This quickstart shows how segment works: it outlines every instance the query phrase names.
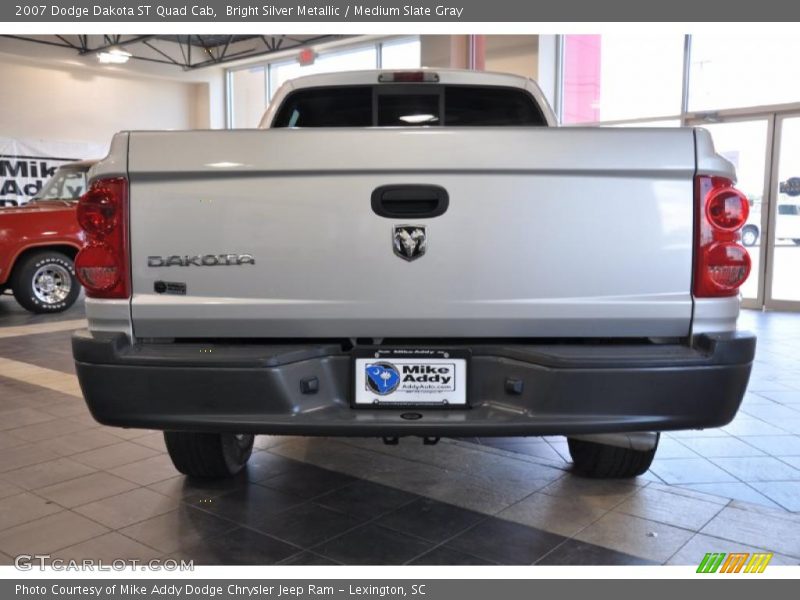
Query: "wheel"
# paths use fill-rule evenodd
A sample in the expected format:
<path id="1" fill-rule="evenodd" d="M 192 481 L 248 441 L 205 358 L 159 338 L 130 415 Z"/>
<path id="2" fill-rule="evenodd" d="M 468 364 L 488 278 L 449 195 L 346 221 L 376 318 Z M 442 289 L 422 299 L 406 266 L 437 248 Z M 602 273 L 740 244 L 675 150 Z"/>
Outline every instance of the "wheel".
<path id="1" fill-rule="evenodd" d="M 52 313 L 64 311 L 74 304 L 80 290 L 80 286 L 76 278 L 72 259 L 63 253 L 49 250 L 43 250 L 31 254 L 22 258 L 15 266 L 11 281 L 11 287 L 16 300 L 24 308 L 35 313 Z"/>
<path id="2" fill-rule="evenodd" d="M 222 478 L 234 476 L 243 469 L 251 455 L 254 441 L 254 435 L 248 434 L 178 432 L 164 432 L 164 438 L 169 455 L 176 469 L 187 476 L 202 478 Z"/>
<path id="3" fill-rule="evenodd" d="M 797 238 L 792 240 L 793 241 L 795 245 L 800 245 L 800 238 Z"/>
<path id="4" fill-rule="evenodd" d="M 597 443 L 578 439 L 568 438 L 568 446 L 574 465 L 575 472 L 580 475 L 592 478 L 631 478 L 644 474 L 649 468 L 655 455 L 658 445 L 658 437 L 655 445 L 652 449 L 643 451 Z"/>
<path id="5" fill-rule="evenodd" d="M 759 229 L 754 225 L 746 225 L 742 231 L 742 241 L 743 245 L 748 247 L 753 246 L 757 243 L 759 235 Z"/>

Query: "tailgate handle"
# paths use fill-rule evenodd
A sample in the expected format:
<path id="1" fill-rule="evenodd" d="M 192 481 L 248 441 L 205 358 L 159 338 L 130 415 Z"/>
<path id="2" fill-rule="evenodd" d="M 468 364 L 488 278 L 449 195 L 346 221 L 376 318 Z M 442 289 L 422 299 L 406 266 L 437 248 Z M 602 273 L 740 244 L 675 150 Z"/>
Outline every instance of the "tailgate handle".
<path id="1" fill-rule="evenodd" d="M 449 205 L 449 194 L 442 186 L 417 184 L 407 185 L 387 185 L 378 187 L 372 192 L 371 201 L 372 210 L 379 216 L 390 218 L 430 218 L 442 215 L 447 209 Z"/>

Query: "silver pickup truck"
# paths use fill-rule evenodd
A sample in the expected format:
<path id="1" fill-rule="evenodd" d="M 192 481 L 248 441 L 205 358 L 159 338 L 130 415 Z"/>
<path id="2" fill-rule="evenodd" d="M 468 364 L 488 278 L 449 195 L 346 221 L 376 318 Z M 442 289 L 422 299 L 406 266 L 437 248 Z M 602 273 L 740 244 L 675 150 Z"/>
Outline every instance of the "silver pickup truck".
<path id="1" fill-rule="evenodd" d="M 756 338 L 736 329 L 740 287 L 748 275 L 751 261 L 739 238 L 748 215 L 748 201 L 734 186 L 734 168 L 714 151 L 710 135 L 702 129 L 561 128 L 534 82 L 509 75 L 440 70 L 391 72 L 370 71 L 309 76 L 282 86 L 257 130 L 118 133 L 108 156 L 93 169 L 91 188 L 80 202 L 78 216 L 89 242 L 76 258 L 76 271 L 86 290 L 89 327 L 72 338 L 77 372 L 90 411 L 101 424 L 163 430 L 175 467 L 190 476 L 223 477 L 240 471 L 251 454 L 254 434 L 382 437 L 388 444 L 413 435 L 433 444 L 442 436 L 567 436 L 576 471 L 593 477 L 631 477 L 645 472 L 654 457 L 660 431 L 721 426 L 732 421 L 747 387 Z"/>

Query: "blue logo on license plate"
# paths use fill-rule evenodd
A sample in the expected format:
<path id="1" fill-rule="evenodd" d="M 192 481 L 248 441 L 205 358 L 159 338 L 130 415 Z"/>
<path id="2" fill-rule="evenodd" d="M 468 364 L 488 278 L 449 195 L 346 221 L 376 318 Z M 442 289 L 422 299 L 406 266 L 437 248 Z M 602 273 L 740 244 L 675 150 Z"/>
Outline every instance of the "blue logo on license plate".
<path id="1" fill-rule="evenodd" d="M 398 369 L 392 364 L 388 362 L 379 362 L 366 365 L 366 382 L 369 390 L 379 395 L 386 395 L 391 393 L 396 390 L 400 383 L 400 375 Z"/>

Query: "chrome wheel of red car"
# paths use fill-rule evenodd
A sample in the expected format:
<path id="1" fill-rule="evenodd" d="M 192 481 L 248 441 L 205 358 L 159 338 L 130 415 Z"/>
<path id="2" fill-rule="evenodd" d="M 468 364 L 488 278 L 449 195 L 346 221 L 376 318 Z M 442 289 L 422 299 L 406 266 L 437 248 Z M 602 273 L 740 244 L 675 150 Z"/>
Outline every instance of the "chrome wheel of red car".
<path id="1" fill-rule="evenodd" d="M 79 294 L 80 286 L 76 278 L 72 259 L 63 253 L 52 250 L 43 250 L 29 254 L 20 259 L 15 266 L 11 281 L 11 288 L 18 303 L 31 312 L 42 313 L 63 311 L 73 305 Z"/>
<path id="2" fill-rule="evenodd" d="M 34 274 L 32 286 L 33 292 L 37 299 L 43 303 L 49 305 L 61 303 L 68 297 L 72 288 L 72 278 L 68 270 L 60 264 L 54 263 L 49 263 L 38 268 Z"/>

